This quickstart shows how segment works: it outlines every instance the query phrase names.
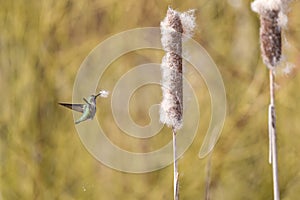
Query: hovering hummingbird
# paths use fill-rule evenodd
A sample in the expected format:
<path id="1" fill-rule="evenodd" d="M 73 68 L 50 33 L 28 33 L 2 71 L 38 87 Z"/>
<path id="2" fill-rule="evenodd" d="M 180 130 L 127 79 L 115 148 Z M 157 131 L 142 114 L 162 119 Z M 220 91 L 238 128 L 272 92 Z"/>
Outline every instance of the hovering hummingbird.
<path id="1" fill-rule="evenodd" d="M 87 99 L 83 98 L 83 99 L 85 102 L 85 104 L 79 104 L 63 103 L 59 103 L 59 104 L 75 111 L 83 113 L 81 117 L 77 120 L 76 119 L 75 124 L 77 124 L 88 119 L 93 119 L 95 115 L 96 111 L 96 99 L 98 96 L 106 98 L 110 92 L 102 90 L 96 95 L 90 95 Z"/>

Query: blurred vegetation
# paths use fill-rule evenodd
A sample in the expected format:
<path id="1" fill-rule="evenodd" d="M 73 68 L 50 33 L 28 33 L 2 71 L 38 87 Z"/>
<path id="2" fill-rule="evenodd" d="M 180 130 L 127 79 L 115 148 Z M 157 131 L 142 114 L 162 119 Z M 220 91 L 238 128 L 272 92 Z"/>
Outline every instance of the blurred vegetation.
<path id="1" fill-rule="evenodd" d="M 267 106 L 269 100 L 267 71 L 260 58 L 258 38 L 259 23 L 258 18 L 250 9 L 250 0 L 203 0 L 193 1 L 129 0 L 125 1 L 103 0 L 53 1 L 55 0 L 27 1 L 18 0 L 10 1 L 1 0 L 0 15 L 0 87 L 1 94 L 0 115 L 0 199 L 172 199 L 172 166 L 154 172 L 143 174 L 131 174 L 119 172 L 105 166 L 93 158 L 82 145 L 75 129 L 71 112 L 58 106 L 57 101 L 71 101 L 74 79 L 82 61 L 95 46 L 110 36 L 125 30 L 138 27 L 159 26 L 160 21 L 164 18 L 168 4 L 180 11 L 196 8 L 197 28 L 194 38 L 207 50 L 218 66 L 223 78 L 227 92 L 228 114 L 221 137 L 213 152 L 210 195 L 212 199 L 272 199 L 272 186 L 271 167 L 268 162 Z M 299 123 L 300 113 L 298 88 L 300 84 L 300 76 L 298 72 L 300 60 L 300 1 L 294 1 L 291 5 L 288 28 L 285 32 L 285 58 L 296 66 L 291 74 L 284 75 L 279 68 L 277 77 L 278 87 L 276 101 L 278 117 L 277 121 L 278 133 L 279 175 L 281 195 L 283 200 L 299 198 L 300 192 L 300 144 L 300 127 Z M 181 199 L 203 199 L 205 188 L 205 170 L 207 159 L 198 159 L 198 152 L 209 122 L 209 96 L 201 77 L 190 76 L 191 82 L 198 92 L 201 111 L 200 127 L 196 138 L 191 146 L 179 161 Z M 102 108 L 97 114 L 109 132 L 109 137 L 119 146 L 133 150 L 147 144 L 149 150 L 155 149 L 169 141 L 171 137 L 166 128 L 158 140 L 154 138 L 148 142 L 124 138 L 112 120 L 108 100 L 101 100 Z M 133 66 L 148 61 L 160 62 L 162 54 L 152 55 L 146 51 L 119 59 L 106 73 L 106 79 L 100 81 L 102 89 L 112 90 L 116 80 Z M 147 107 L 160 101 L 159 87 L 154 88 L 157 94 L 150 95 L 142 91 L 136 93 L 132 101 L 131 113 L 139 124 L 148 124 Z"/>

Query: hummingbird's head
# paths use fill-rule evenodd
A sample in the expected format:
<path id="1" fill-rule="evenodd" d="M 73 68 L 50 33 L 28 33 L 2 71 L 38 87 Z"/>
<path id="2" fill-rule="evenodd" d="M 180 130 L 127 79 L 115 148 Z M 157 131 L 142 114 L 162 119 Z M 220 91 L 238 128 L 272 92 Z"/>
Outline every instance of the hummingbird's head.
<path id="1" fill-rule="evenodd" d="M 91 103 L 95 102 L 97 97 L 97 95 L 90 95 L 87 99 L 88 102 Z"/>
<path id="2" fill-rule="evenodd" d="M 87 99 L 88 102 L 91 103 L 95 103 L 96 99 L 98 96 L 103 97 L 107 97 L 109 93 L 106 91 L 101 91 L 97 94 L 94 94 L 89 96 Z"/>

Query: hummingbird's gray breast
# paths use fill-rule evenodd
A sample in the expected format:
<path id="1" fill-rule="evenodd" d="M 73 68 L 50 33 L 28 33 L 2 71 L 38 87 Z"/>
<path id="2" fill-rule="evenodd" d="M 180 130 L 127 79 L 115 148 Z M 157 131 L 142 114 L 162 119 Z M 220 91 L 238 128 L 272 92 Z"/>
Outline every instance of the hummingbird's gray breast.
<path id="1" fill-rule="evenodd" d="M 96 106 L 95 102 L 94 102 L 90 104 L 89 107 L 91 118 L 93 119 L 96 112 Z"/>

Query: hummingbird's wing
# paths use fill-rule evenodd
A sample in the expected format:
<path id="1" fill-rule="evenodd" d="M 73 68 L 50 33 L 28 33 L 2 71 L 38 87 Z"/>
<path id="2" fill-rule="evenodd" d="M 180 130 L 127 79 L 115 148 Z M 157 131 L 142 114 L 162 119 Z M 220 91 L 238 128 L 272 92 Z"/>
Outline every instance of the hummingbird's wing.
<path id="1" fill-rule="evenodd" d="M 78 104 L 64 103 L 59 103 L 59 104 L 75 111 L 83 113 L 84 109 L 83 110 L 84 104 Z"/>

